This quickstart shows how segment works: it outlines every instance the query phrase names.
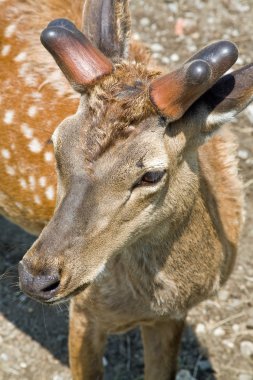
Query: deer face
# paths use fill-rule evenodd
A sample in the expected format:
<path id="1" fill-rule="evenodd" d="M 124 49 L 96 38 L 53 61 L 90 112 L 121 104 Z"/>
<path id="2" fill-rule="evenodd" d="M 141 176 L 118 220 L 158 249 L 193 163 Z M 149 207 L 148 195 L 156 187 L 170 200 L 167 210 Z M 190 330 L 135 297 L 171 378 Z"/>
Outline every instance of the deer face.
<path id="1" fill-rule="evenodd" d="M 103 47 L 102 51 L 109 51 L 112 61 L 107 58 L 87 40 L 85 36 L 66 20 L 57 20 L 49 25 L 42 35 L 42 42 L 53 55 L 56 61 L 74 88 L 82 94 L 79 108 L 76 114 L 62 122 L 52 136 L 57 164 L 58 184 L 58 198 L 54 216 L 22 261 L 19 268 L 21 288 L 34 298 L 46 302 L 55 302 L 71 296 L 84 289 L 92 282 L 96 281 L 110 258 L 117 255 L 140 239 L 144 239 L 148 242 L 157 241 L 165 234 L 170 234 L 175 226 L 180 224 L 192 205 L 198 186 L 197 147 L 216 126 L 225 114 L 235 113 L 244 106 L 237 101 L 230 110 L 225 97 L 234 91 L 236 76 L 226 76 L 217 82 L 220 77 L 233 63 L 238 55 L 234 44 L 224 41 L 211 45 L 198 53 L 176 72 L 157 78 L 158 73 L 149 71 L 143 64 L 127 63 L 115 57 L 115 49 Z M 119 51 L 125 51 L 120 44 Z"/>

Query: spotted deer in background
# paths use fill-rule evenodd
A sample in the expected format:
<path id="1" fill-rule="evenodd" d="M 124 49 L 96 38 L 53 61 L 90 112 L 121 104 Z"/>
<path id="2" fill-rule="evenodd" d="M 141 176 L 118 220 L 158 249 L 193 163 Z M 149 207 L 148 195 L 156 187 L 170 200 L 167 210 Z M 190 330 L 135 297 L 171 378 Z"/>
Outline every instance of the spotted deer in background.
<path id="1" fill-rule="evenodd" d="M 71 298 L 69 350 L 73 380 L 94 380 L 103 378 L 102 358 L 107 335 L 140 326 L 143 336 L 146 380 L 170 380 L 175 378 L 177 354 L 187 310 L 218 291 L 227 279 L 233 267 L 242 223 L 242 188 L 237 172 L 234 137 L 220 126 L 246 107 L 253 97 L 253 64 L 223 76 L 237 59 L 237 48 L 229 41 L 218 41 L 202 49 L 175 71 L 168 74 L 151 66 L 143 48 L 130 45 L 129 3 L 125 0 L 86 0 L 83 8 L 82 33 L 66 18 L 48 22 L 57 16 L 70 18 L 78 24 L 82 1 L 15 1 L 2 1 L 1 48 L 1 162 L 0 205 L 2 214 L 32 233 L 41 234 L 19 264 L 20 287 L 30 296 L 49 305 Z M 49 24 L 41 35 L 41 42 L 51 54 L 76 93 L 69 88 L 49 55 L 39 46 L 37 36 L 43 25 Z"/>

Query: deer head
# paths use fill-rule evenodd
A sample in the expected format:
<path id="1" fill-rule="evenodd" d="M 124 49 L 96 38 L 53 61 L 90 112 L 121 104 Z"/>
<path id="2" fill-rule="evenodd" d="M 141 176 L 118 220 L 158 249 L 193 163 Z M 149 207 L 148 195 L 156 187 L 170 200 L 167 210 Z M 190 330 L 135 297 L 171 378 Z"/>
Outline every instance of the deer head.
<path id="1" fill-rule="evenodd" d="M 253 86 L 253 66 L 250 65 L 232 73 L 222 76 L 237 60 L 237 48 L 229 41 L 218 41 L 202 49 L 176 71 L 163 75 L 156 71 L 148 69 L 145 64 L 128 61 L 129 17 L 128 2 L 116 0 L 92 1 L 87 0 L 84 7 L 83 22 L 84 35 L 69 20 L 61 19 L 51 22 L 41 35 L 41 40 L 75 90 L 81 94 L 80 105 L 76 114 L 63 121 L 55 131 L 52 137 L 57 165 L 58 185 L 58 198 L 54 215 L 37 240 L 26 254 L 19 267 L 21 288 L 31 296 L 41 301 L 53 303 L 77 293 L 94 281 L 99 281 L 99 276 L 111 257 L 127 252 L 131 254 L 131 247 L 141 241 L 148 247 L 159 243 L 165 237 L 173 242 L 177 230 L 188 216 L 198 190 L 199 179 L 198 158 L 198 147 L 223 123 L 242 110 L 252 100 Z"/>

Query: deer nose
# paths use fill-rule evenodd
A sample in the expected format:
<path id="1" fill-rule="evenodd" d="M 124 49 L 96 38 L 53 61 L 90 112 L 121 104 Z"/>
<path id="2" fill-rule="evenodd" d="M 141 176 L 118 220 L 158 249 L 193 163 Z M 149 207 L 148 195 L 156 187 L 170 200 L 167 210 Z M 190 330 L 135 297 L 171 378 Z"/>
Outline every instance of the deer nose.
<path id="1" fill-rule="evenodd" d="M 50 301 L 57 293 L 59 289 L 60 281 L 60 277 L 58 273 L 51 273 L 44 275 L 34 275 L 30 273 L 26 265 L 21 261 L 18 266 L 19 278 L 19 282 L 21 290 L 33 298 L 42 301 Z"/>

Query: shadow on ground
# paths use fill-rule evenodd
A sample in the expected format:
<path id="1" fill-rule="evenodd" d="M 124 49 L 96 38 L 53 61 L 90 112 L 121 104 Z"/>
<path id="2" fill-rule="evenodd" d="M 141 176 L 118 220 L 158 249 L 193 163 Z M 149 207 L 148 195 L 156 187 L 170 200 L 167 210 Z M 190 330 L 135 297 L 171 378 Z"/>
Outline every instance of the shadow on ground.
<path id="1" fill-rule="evenodd" d="M 43 347 L 47 349 L 57 359 L 65 366 L 68 362 L 67 342 L 68 320 L 68 309 L 67 305 L 63 306 L 61 310 L 56 306 L 52 307 L 45 307 L 31 300 L 19 291 L 17 273 L 17 264 L 34 240 L 34 237 L 26 233 L 16 226 L 0 217 L 0 278 L 3 273 L 7 273 L 0 281 L 0 313 L 19 329 L 36 341 Z M 108 343 L 106 353 L 104 358 L 106 371 L 105 376 L 105 380 L 139 380 L 143 379 L 143 350 L 141 342 L 139 330 L 137 329 L 123 335 L 110 337 Z M 182 341 L 182 347 L 179 362 L 180 368 L 188 369 L 195 378 L 199 380 L 215 380 L 215 375 L 211 364 L 208 359 L 208 353 L 206 349 L 201 347 L 196 336 L 190 326 L 187 326 Z"/>

